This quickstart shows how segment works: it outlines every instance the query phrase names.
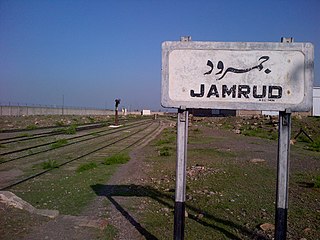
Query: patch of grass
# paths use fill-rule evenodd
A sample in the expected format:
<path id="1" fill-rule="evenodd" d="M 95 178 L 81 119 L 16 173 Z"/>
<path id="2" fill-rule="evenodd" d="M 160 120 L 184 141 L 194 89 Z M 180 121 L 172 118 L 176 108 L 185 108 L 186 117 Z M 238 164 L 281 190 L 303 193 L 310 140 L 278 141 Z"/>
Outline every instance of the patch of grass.
<path id="1" fill-rule="evenodd" d="M 72 121 L 76 122 L 80 121 L 76 118 L 72 118 Z"/>
<path id="2" fill-rule="evenodd" d="M 172 148 L 167 146 L 163 146 L 165 147 L 161 147 L 159 150 L 159 155 L 162 156 L 171 156 L 172 154 Z"/>
<path id="3" fill-rule="evenodd" d="M 64 133 L 69 135 L 76 134 L 77 125 L 73 124 L 72 125 L 68 127 L 63 130 Z"/>
<path id="4" fill-rule="evenodd" d="M 78 173 L 74 172 L 73 174 L 68 171 L 58 171 L 54 174 L 41 176 L 41 181 L 31 181 L 24 184 L 18 185 L 12 189 L 14 193 L 37 208 L 41 208 L 58 210 L 62 214 L 75 215 L 80 214 L 83 209 L 98 195 L 92 188 L 93 185 L 99 184 L 104 185 L 109 179 L 114 172 L 116 168 L 115 166 L 108 166 L 101 164 L 98 167 L 90 170 Z"/>
<path id="5" fill-rule="evenodd" d="M 192 130 L 194 133 L 201 133 L 202 131 L 198 128 L 196 128 Z"/>
<path id="6" fill-rule="evenodd" d="M 309 138 L 303 134 L 300 134 L 298 138 L 297 139 L 298 142 L 310 143 L 311 142 Z"/>
<path id="7" fill-rule="evenodd" d="M 310 143 L 307 147 L 307 149 L 313 151 L 320 152 L 320 139 L 316 139 L 314 142 Z"/>
<path id="8" fill-rule="evenodd" d="M 128 153 L 119 153 L 121 154 L 116 154 L 111 156 L 104 159 L 103 164 L 108 165 L 120 164 L 124 164 L 128 162 L 130 159 L 130 155 L 129 157 Z"/>
<path id="9" fill-rule="evenodd" d="M 210 167 L 199 158 L 199 153 L 203 156 L 207 154 L 217 154 L 217 150 L 209 151 L 197 149 L 195 156 L 188 155 L 188 160 L 203 163 L 204 168 L 203 173 L 198 175 L 197 179 L 188 181 L 186 208 L 188 215 L 185 224 L 185 232 L 189 239 L 250 239 L 247 238 L 245 229 L 254 230 L 256 226 L 266 221 L 272 221 L 274 218 L 274 206 L 273 204 L 275 192 L 275 182 L 273 170 L 264 165 L 260 165 L 244 164 L 241 168 L 238 162 L 225 161 L 222 165 L 220 161 L 210 161 Z M 157 195 L 147 207 L 151 210 L 142 212 L 143 225 L 153 233 L 159 239 L 169 239 L 172 231 L 173 223 L 173 212 L 174 200 L 168 201 L 168 190 L 162 191 L 161 189 L 174 189 L 174 181 L 163 176 L 174 174 L 170 172 L 159 171 L 159 169 L 166 169 L 166 166 L 159 165 L 152 173 L 152 177 L 163 178 L 169 181 L 162 181 L 155 189 L 160 189 L 157 193 Z M 210 168 L 217 171 L 210 172 Z"/>
<path id="10" fill-rule="evenodd" d="M 247 128 L 243 128 L 242 130 L 241 128 L 241 133 L 246 136 L 250 136 L 264 138 L 272 140 L 276 140 L 278 137 L 278 133 L 274 131 L 269 131 L 261 128 L 251 129 Z"/>
<path id="11" fill-rule="evenodd" d="M 63 127 L 64 125 L 65 124 L 61 121 L 58 121 L 54 124 L 59 127 Z"/>
<path id="12" fill-rule="evenodd" d="M 19 137 L 30 137 L 30 134 L 26 133 L 21 133 L 23 134 L 19 134 Z"/>
<path id="13" fill-rule="evenodd" d="M 76 171 L 77 172 L 79 173 L 82 172 L 92 169 L 96 168 L 97 166 L 98 165 L 94 162 L 89 162 L 91 163 L 86 163 L 79 166 Z"/>
<path id="14" fill-rule="evenodd" d="M 237 154 L 233 152 L 225 151 L 220 150 L 212 148 L 195 148 L 189 150 L 190 154 L 189 155 L 193 157 L 197 156 L 200 157 L 206 157 L 227 158 L 231 158 L 237 156 Z"/>
<path id="15" fill-rule="evenodd" d="M 320 175 L 315 178 L 314 187 L 316 188 L 320 188 Z"/>
<path id="16" fill-rule="evenodd" d="M 76 134 L 77 130 L 77 125 L 75 124 L 73 124 L 68 127 L 55 129 L 54 132 L 65 134 L 69 135 Z"/>
<path id="17" fill-rule="evenodd" d="M 95 118 L 91 116 L 88 116 L 87 119 L 91 122 L 89 123 L 94 123 L 95 122 Z"/>
<path id="18" fill-rule="evenodd" d="M 172 142 L 168 139 L 160 139 L 154 144 L 157 146 L 161 146 L 162 145 L 171 143 Z"/>
<path id="19" fill-rule="evenodd" d="M 59 148 L 67 144 L 68 143 L 67 139 L 60 139 L 55 142 L 56 143 L 51 144 L 51 148 L 54 149 Z"/>
<path id="20" fill-rule="evenodd" d="M 160 146 L 164 145 L 171 144 L 175 143 L 176 139 L 176 137 L 175 133 L 170 132 L 166 131 L 162 134 L 162 137 L 160 139 L 155 142 L 155 146 Z"/>
<path id="21" fill-rule="evenodd" d="M 52 169 L 57 168 L 59 167 L 57 162 L 54 160 L 50 160 L 45 162 L 44 162 L 41 164 L 43 169 Z"/>
<path id="22" fill-rule="evenodd" d="M 105 229 L 104 229 L 103 233 L 103 237 L 101 239 L 107 240 L 114 239 L 116 238 L 114 237 L 116 237 L 118 233 L 118 229 L 110 224 L 109 223 Z"/>
<path id="23" fill-rule="evenodd" d="M 25 128 L 28 130 L 33 130 L 37 129 L 37 126 L 33 124 L 31 125 L 29 125 Z"/>

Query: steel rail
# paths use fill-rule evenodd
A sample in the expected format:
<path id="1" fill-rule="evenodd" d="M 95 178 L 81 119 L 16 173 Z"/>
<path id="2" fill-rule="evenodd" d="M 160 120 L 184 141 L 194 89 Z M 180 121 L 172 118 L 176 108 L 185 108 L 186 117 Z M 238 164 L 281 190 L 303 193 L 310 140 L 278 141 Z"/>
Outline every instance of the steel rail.
<path id="1" fill-rule="evenodd" d="M 20 129 L 8 129 L 0 130 L 0 133 L 8 133 L 25 132 L 30 131 L 41 130 L 53 128 L 55 128 L 68 127 L 72 125 L 63 125 L 61 126 L 50 126 L 38 127 L 34 129 L 26 129 L 28 128 Z M 85 125 L 90 125 L 93 123 L 89 123 L 87 124 L 82 124 Z M 98 123 L 94 123 L 97 124 L 102 123 L 104 122 L 96 122 Z"/>
<path id="2" fill-rule="evenodd" d="M 58 165 L 58 168 L 65 165 L 90 155 L 115 144 L 129 138 L 130 137 L 142 131 L 143 131 L 149 127 L 154 123 L 152 121 L 147 127 L 143 129 L 139 129 L 139 130 L 122 138 L 116 140 L 101 147 L 94 149 L 94 150 L 77 157 Z M 23 179 L 17 181 L 12 184 L 11 184 L 0 189 L 0 191 L 8 190 L 9 189 L 15 186 L 42 175 L 55 169 L 56 168 L 50 168 L 52 169 L 47 169 L 40 172 L 27 177 Z"/>
<path id="3" fill-rule="evenodd" d="M 27 136 L 18 136 L 0 139 L 0 144 L 6 144 L 10 143 L 17 142 L 25 141 L 38 138 L 56 135 L 63 134 L 67 128 L 73 125 L 65 125 L 67 126 L 55 127 L 47 127 L 50 128 L 59 128 L 57 129 L 52 131 L 37 133 Z M 108 124 L 113 123 L 113 121 L 107 121 L 103 122 L 100 122 L 92 124 L 86 124 L 80 125 L 76 127 L 76 131 L 80 131 L 103 127 Z M 130 121 L 126 123 L 130 123 L 135 121 Z M 30 131 L 35 131 L 33 130 L 28 130 Z M 34 130 L 38 130 L 40 129 L 36 129 Z M 28 131 L 27 130 L 23 130 L 26 131 Z M 1 135 L 1 130 L 0 133 Z"/>
<path id="4" fill-rule="evenodd" d="M 131 124 L 130 125 L 115 129 L 112 129 L 102 130 L 94 133 L 98 134 L 99 133 L 108 131 L 107 133 L 97 136 L 95 136 L 77 141 L 69 143 L 63 145 L 58 148 L 51 148 L 43 150 L 33 153 L 21 156 L 15 158 L 0 162 L 0 165 L 6 163 L 10 162 L 24 158 L 31 156 L 37 155 L 38 154 L 56 150 L 65 147 L 78 143 L 88 141 L 102 137 L 119 132 L 125 130 L 133 128 L 138 125 L 142 125 L 141 122 L 135 122 Z M 7 155 L 36 148 L 53 144 L 59 141 L 59 140 L 52 142 L 35 146 L 17 150 L 10 152 L 4 153 L 3 155 Z M 72 140 L 83 137 L 90 136 L 93 134 L 93 133 L 83 135 L 74 137 L 66 139 L 67 140 Z M 151 121 L 152 120 L 145 120 L 143 123 Z"/>
<path id="5" fill-rule="evenodd" d="M 20 152 L 33 149 L 34 148 L 42 147 L 45 146 L 53 144 L 58 142 L 60 140 L 56 140 L 48 143 L 40 144 L 33 146 L 20 149 L 18 149 L 16 150 L 3 153 L 0 154 L 0 156 L 10 155 L 11 154 Z M 66 138 L 66 140 L 71 140 L 87 136 L 92 135 L 92 133 L 87 133 L 89 134 L 85 134 L 80 136 L 70 137 L 72 138 Z M 102 130 L 94 133 L 99 133 L 109 131 L 113 131 L 109 129 L 105 130 Z M 102 134 L 101 136 L 103 136 Z"/>
<path id="6" fill-rule="evenodd" d="M 11 143 L 25 141 L 40 138 L 50 136 L 59 135 L 64 133 L 70 126 L 62 126 L 61 129 L 59 129 L 52 131 L 47 132 L 37 133 L 31 135 L 25 136 L 18 136 L 7 138 L 0 139 L 0 144 L 7 144 Z M 107 124 L 107 122 L 105 123 L 96 124 L 88 125 L 80 125 L 76 127 L 76 131 L 81 131 L 91 129 L 104 127 L 105 124 Z"/>

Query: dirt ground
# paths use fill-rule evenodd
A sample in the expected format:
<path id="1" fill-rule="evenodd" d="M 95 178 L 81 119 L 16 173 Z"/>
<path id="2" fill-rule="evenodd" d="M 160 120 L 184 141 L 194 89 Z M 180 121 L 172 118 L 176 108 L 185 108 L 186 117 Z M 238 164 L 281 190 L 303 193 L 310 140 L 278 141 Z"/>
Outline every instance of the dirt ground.
<path id="1" fill-rule="evenodd" d="M 30 240 L 43 239 L 54 240 L 87 239 L 109 239 L 106 235 L 104 229 L 110 226 L 117 229 L 117 239 L 144 239 L 140 233 L 136 229 L 131 220 L 126 218 L 125 210 L 120 207 L 124 204 L 130 204 L 125 197 L 115 197 L 110 200 L 110 204 L 105 205 L 106 197 L 114 190 L 109 186 L 126 185 L 134 183 L 138 183 L 146 176 L 144 172 L 147 168 L 141 158 L 143 154 L 142 148 L 159 135 L 163 129 L 168 125 L 164 122 L 158 130 L 150 137 L 141 142 L 130 154 L 130 161 L 126 164 L 120 166 L 117 171 L 105 185 L 105 187 L 99 188 L 96 199 L 78 216 L 60 215 L 56 218 L 52 219 L 22 210 L 15 209 L 0 202 L 0 227 L 0 231 L 1 239 L 21 239 Z M 30 123 L 26 122 L 20 127 L 19 121 L 13 123 L 14 128 L 22 128 Z M 43 120 L 43 126 L 51 126 L 54 120 L 50 118 L 50 121 Z M 31 121 L 32 122 L 37 118 L 32 118 Z M 7 120 L 1 122 L 7 123 Z M 72 120 L 67 120 L 67 123 Z"/>
<path id="2" fill-rule="evenodd" d="M 150 146 L 145 145 L 153 139 L 150 139 L 130 154 L 131 159 L 128 163 L 121 166 L 109 181 L 99 191 L 95 200 L 78 217 L 61 215 L 52 220 L 41 216 L 6 207 L 2 203 L 0 206 L 0 227 L 1 225 L 0 235 L 7 239 L 50 239 L 54 240 L 59 239 L 106 239 L 104 230 L 100 230 L 107 226 L 113 226 L 117 235 L 116 239 L 126 240 L 127 239 L 159 239 L 152 233 L 140 224 L 138 210 L 148 206 L 142 201 L 140 206 L 124 207 L 125 206 L 130 206 L 137 201 L 133 198 L 126 197 L 130 194 L 130 186 L 149 186 L 154 184 L 154 180 L 150 173 L 153 167 L 145 158 L 150 154 Z M 253 159 L 264 159 L 269 166 L 276 169 L 276 156 L 277 142 L 259 138 L 251 138 L 249 142 L 246 137 L 233 131 L 236 129 L 222 130 L 219 121 L 202 123 L 200 121 L 193 123 L 193 127 L 199 128 L 208 136 L 226 139 L 226 141 L 217 141 L 209 146 L 225 151 L 245 152 L 249 153 L 237 158 L 237 161 L 247 162 Z M 319 155 L 309 155 L 307 166 L 304 161 L 297 160 L 292 162 L 291 167 L 294 170 L 303 170 L 307 171 L 312 170 L 320 171 L 319 159 Z M 292 153 L 294 159 L 303 159 L 304 155 L 300 155 L 299 150 Z M 320 212 L 320 202 L 314 202 L 314 208 Z M 91 219 L 93 222 L 93 227 L 89 224 L 84 222 Z M 11 227 L 9 234 L 2 226 Z M 233 127 L 241 123 L 233 122 Z M 211 125 L 210 128 L 202 125 Z M 115 192 L 123 194 L 114 195 Z M 105 203 L 107 197 L 109 204 Z M 306 199 L 301 198 L 301 201 L 306 201 Z M 200 142 L 198 146 L 204 146 Z M 290 194 L 295 194 L 295 192 L 290 192 Z M 314 137 L 316 133 L 312 132 Z M 192 165 L 197 163 L 191 162 Z M 248 122 L 245 118 L 244 122 Z M 155 136 L 161 132 L 157 132 Z M 193 147 L 197 147 L 196 143 Z"/>

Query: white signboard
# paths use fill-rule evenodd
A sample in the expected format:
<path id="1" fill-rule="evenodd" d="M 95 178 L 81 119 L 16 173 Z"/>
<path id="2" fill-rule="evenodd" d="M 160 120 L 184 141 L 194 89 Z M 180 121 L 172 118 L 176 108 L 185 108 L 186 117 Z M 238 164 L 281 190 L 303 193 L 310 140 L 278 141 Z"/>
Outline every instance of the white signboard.
<path id="1" fill-rule="evenodd" d="M 313 70 L 314 51 L 312 43 L 233 43 L 211 42 L 164 42 L 162 46 L 162 97 L 161 102 L 164 107 L 183 108 L 239 109 L 284 111 L 286 109 L 293 111 L 310 111 L 312 104 Z"/>

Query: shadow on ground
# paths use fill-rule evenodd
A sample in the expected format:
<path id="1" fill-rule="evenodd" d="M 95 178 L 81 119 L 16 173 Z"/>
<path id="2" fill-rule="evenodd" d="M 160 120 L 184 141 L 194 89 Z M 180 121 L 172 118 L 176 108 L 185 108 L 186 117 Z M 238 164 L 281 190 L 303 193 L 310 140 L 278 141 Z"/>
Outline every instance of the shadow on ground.
<path id="1" fill-rule="evenodd" d="M 154 188 L 147 186 L 133 185 L 106 185 L 98 184 L 90 186 L 95 192 L 99 196 L 105 196 L 116 208 L 146 239 L 150 240 L 159 239 L 140 225 L 141 224 L 134 219 L 113 197 L 121 196 L 122 197 L 148 197 L 155 200 L 161 204 L 171 209 L 174 209 L 174 197 L 172 193 L 163 193 Z M 266 240 L 266 237 L 252 231 L 245 227 L 228 220 L 225 220 L 214 216 L 200 209 L 198 209 L 186 203 L 186 209 L 196 213 L 195 215 L 189 214 L 188 218 L 193 220 L 204 226 L 212 228 L 224 234 L 227 238 L 232 239 L 241 239 L 235 235 L 231 232 L 223 228 L 211 223 L 205 222 L 205 217 L 209 220 L 214 221 L 220 224 L 231 227 L 233 229 L 237 229 L 238 232 L 252 239 L 261 240 Z M 204 214 L 204 218 L 200 219 L 196 216 L 201 213 Z"/>

